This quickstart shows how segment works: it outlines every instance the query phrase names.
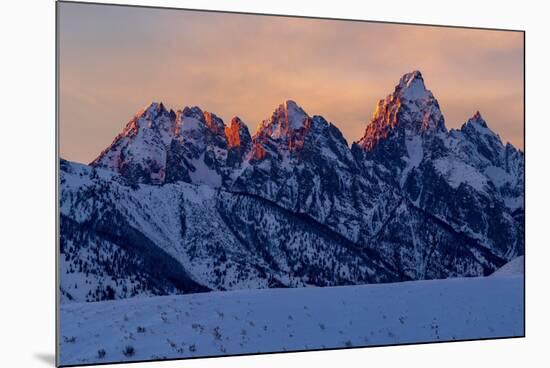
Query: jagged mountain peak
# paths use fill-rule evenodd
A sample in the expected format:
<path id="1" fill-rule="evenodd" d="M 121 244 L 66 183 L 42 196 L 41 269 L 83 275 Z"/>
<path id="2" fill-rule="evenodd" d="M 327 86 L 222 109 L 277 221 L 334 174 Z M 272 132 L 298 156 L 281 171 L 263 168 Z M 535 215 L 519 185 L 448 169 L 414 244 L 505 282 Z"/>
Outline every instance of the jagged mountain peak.
<path id="1" fill-rule="evenodd" d="M 523 151 L 519 148 L 515 147 L 512 143 L 508 142 L 505 145 L 505 149 L 509 152 L 515 152 L 521 155 L 523 155 Z"/>
<path id="2" fill-rule="evenodd" d="M 223 121 L 223 120 L 213 113 L 207 111 L 203 111 L 205 112 L 203 113 L 206 125 L 210 130 L 218 134 L 220 134 L 224 133 L 225 129 L 225 125 Z"/>
<path id="3" fill-rule="evenodd" d="M 125 132 L 134 133 L 140 128 L 156 128 L 160 126 L 168 130 L 173 130 L 177 135 L 185 131 L 194 130 L 204 127 L 217 134 L 223 134 L 225 130 L 225 125 L 222 119 L 213 113 L 202 109 L 198 106 L 187 106 L 182 109 L 175 112 L 171 109 L 167 109 L 163 102 L 152 102 L 137 112 L 131 121 L 127 125 L 122 134 L 125 135 Z M 166 126 L 166 118 L 168 118 L 170 126 Z"/>
<path id="4" fill-rule="evenodd" d="M 437 101 L 431 92 L 426 88 L 422 74 L 417 70 L 404 75 L 396 86 L 393 93 L 389 94 L 386 98 L 379 101 L 372 117 L 368 123 L 363 137 L 358 141 L 358 145 L 367 151 L 373 150 L 379 143 L 391 137 L 391 132 L 399 129 L 406 135 L 425 135 L 432 132 L 446 132 L 444 120 Z"/>
<path id="5" fill-rule="evenodd" d="M 279 106 L 279 110 L 282 107 L 287 116 L 290 120 L 294 120 L 291 118 L 301 118 L 309 116 L 305 112 L 295 101 L 291 100 L 286 100 L 284 103 Z"/>
<path id="6" fill-rule="evenodd" d="M 150 104 L 137 111 L 133 118 L 128 122 L 119 136 L 128 137 L 136 136 L 140 128 L 156 128 L 162 120 L 163 124 L 166 119 L 159 119 L 171 117 L 173 121 L 175 117 L 173 110 L 168 111 L 162 102 L 151 102 Z"/>
<path id="7" fill-rule="evenodd" d="M 205 128 L 217 135 L 223 135 L 226 127 L 222 119 L 215 114 L 208 111 L 204 110 L 197 106 L 187 106 L 176 113 L 176 118 L 175 131 L 176 135 L 186 134 L 184 132 L 201 131 Z"/>
<path id="8" fill-rule="evenodd" d="M 229 125 L 225 127 L 225 134 L 227 138 L 228 148 L 240 147 L 243 145 L 250 145 L 251 137 L 248 128 L 244 122 L 237 116 L 234 116 L 231 120 Z"/>
<path id="9" fill-rule="evenodd" d="M 471 117 L 474 119 L 482 119 L 482 116 L 479 110 L 476 110 L 475 114 Z"/>
<path id="10" fill-rule="evenodd" d="M 250 136 L 249 130 L 247 124 L 238 116 L 234 116 L 226 127 L 226 133 L 229 128 L 232 131 L 237 131 L 242 133 L 246 132 L 246 134 Z"/>
<path id="11" fill-rule="evenodd" d="M 414 81 L 418 80 L 423 82 L 423 78 L 422 73 L 418 70 L 414 70 L 414 71 L 407 73 L 406 73 L 402 76 L 400 81 L 408 85 L 409 85 Z"/>
<path id="12" fill-rule="evenodd" d="M 403 75 L 395 89 L 394 94 L 399 97 L 406 100 L 415 101 L 415 100 L 433 97 L 430 91 L 426 89 L 423 77 L 420 71 L 416 70 L 414 71 Z"/>
<path id="13" fill-rule="evenodd" d="M 279 105 L 275 112 L 280 118 L 285 118 L 291 123 L 300 123 L 302 119 L 307 118 L 308 114 L 294 101 L 289 99 L 285 101 Z"/>
<path id="14" fill-rule="evenodd" d="M 138 112 L 136 115 L 144 116 L 145 115 L 156 116 L 164 112 L 168 112 L 168 111 L 163 103 L 164 102 L 159 102 L 153 101 Z"/>
<path id="15" fill-rule="evenodd" d="M 201 108 L 197 106 L 186 106 L 181 110 L 181 114 L 184 116 L 186 116 L 198 118 L 202 118 L 203 116 L 203 112 Z"/>
<path id="16" fill-rule="evenodd" d="M 227 164 L 232 167 L 239 166 L 242 162 L 248 152 L 249 152 L 252 145 L 252 139 L 247 126 L 238 116 L 234 116 L 225 128 L 225 136 L 228 150 L 227 159 Z"/>
<path id="17" fill-rule="evenodd" d="M 241 126 L 245 126 L 244 122 L 242 120 L 239 116 L 235 116 L 231 119 L 230 124 L 230 126 L 235 125 L 240 127 Z"/>
<path id="18" fill-rule="evenodd" d="M 288 135 L 289 132 L 296 131 L 306 127 L 310 119 L 309 115 L 293 100 L 286 100 L 275 109 L 271 117 L 261 122 L 255 135 L 260 135 L 264 134 L 276 139 Z"/>
<path id="19" fill-rule="evenodd" d="M 479 111 L 476 111 L 474 115 L 465 122 L 460 129 L 461 132 L 468 136 L 473 140 L 478 140 L 484 137 L 493 141 L 494 141 L 497 146 L 504 146 L 499 135 L 493 131 L 491 129 Z"/>
<path id="20" fill-rule="evenodd" d="M 499 167 L 506 167 L 506 157 L 507 153 L 512 151 L 504 145 L 500 136 L 491 129 L 479 111 L 475 111 L 477 112 L 465 122 L 453 135 L 463 140 L 464 148 L 461 149 L 467 152 L 473 149 L 479 154 L 472 157 L 466 153 L 462 153 L 464 157 L 468 157 L 468 160 L 472 160 L 473 158 L 478 156 L 487 160 L 493 165 Z"/>
<path id="21" fill-rule="evenodd" d="M 488 126 L 486 122 L 479 111 L 476 111 L 474 115 L 468 119 L 467 123 L 465 124 L 476 124 L 484 128 L 488 128 Z"/>

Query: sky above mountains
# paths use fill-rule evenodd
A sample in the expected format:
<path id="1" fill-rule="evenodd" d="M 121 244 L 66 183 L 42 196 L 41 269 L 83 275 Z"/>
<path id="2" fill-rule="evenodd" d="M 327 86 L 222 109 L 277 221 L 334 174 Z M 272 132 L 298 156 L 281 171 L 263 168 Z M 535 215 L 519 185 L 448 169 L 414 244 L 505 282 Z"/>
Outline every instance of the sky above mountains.
<path id="1" fill-rule="evenodd" d="M 268 117 L 279 104 L 288 99 L 295 100 L 308 113 L 322 115 L 340 128 L 350 144 L 361 137 L 379 99 L 392 92 L 402 74 L 421 69 L 426 85 L 438 99 L 448 128 L 459 127 L 479 109 L 489 125 L 504 140 L 523 150 L 523 33 L 514 32 L 341 21 L 112 6 L 59 3 L 59 42 L 60 144 L 61 156 L 67 159 L 87 163 L 93 160 L 115 137 L 138 110 L 153 101 L 161 101 L 173 109 L 197 105 L 220 116 L 227 123 L 237 114 L 254 133 L 259 122 Z"/>

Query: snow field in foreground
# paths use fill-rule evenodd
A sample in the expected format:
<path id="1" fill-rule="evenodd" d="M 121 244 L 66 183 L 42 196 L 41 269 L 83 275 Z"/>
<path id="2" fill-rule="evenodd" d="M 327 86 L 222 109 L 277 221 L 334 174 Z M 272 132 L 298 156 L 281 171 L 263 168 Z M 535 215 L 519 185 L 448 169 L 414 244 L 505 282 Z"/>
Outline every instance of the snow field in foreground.
<path id="1" fill-rule="evenodd" d="M 73 364 L 174 358 L 345 347 L 517 336 L 524 335 L 523 276 L 519 275 L 502 277 L 438 280 L 354 286 L 317 288 L 248 290 L 130 299 L 104 302 L 61 305 L 60 356 L 62 365 Z"/>

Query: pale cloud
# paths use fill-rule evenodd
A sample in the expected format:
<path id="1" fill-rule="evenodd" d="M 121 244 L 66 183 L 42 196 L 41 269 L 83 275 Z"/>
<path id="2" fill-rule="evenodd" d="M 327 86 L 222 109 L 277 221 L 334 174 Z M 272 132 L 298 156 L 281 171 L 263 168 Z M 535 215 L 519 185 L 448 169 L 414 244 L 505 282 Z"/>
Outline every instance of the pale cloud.
<path id="1" fill-rule="evenodd" d="M 378 99 L 391 92 L 401 75 L 415 69 L 421 70 L 427 85 L 439 100 L 449 128 L 458 127 L 477 110 L 481 111 L 490 125 L 504 139 L 523 149 L 523 33 L 511 32 L 291 18 L 72 4 L 62 3 L 60 17 L 60 37 L 61 155 L 69 159 L 88 163 L 108 144 L 137 110 L 152 101 L 162 101 L 174 109 L 194 104 L 217 114 L 226 121 L 238 114 L 253 131 L 260 120 L 269 116 L 274 108 L 285 99 L 295 99 L 310 114 L 322 115 L 340 128 L 350 143 L 360 137 Z"/>

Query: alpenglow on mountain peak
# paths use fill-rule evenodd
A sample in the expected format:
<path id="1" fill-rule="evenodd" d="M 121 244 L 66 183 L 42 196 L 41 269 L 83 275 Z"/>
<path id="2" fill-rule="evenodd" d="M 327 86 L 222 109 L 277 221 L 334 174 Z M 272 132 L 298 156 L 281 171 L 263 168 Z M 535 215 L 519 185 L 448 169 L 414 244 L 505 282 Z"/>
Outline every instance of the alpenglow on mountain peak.
<path id="1" fill-rule="evenodd" d="M 477 124 L 485 128 L 487 128 L 488 127 L 486 122 L 478 109 L 473 116 L 468 119 L 467 123 L 476 124 Z"/>
<path id="2" fill-rule="evenodd" d="M 275 109 L 270 118 L 263 120 L 259 125 L 256 135 L 265 134 L 274 138 L 279 138 L 286 135 L 291 131 L 295 131 L 305 127 L 306 123 L 310 118 L 308 114 L 293 100 L 286 100 Z"/>
<path id="3" fill-rule="evenodd" d="M 254 135 L 250 134 L 247 125 L 236 116 L 226 123 L 219 117 L 197 106 L 189 106 L 176 111 L 166 108 L 162 102 L 154 102 L 138 112 L 115 139 L 90 165 L 114 170 L 132 181 L 147 184 L 161 184 L 179 181 L 202 184 L 207 183 L 215 187 L 229 186 L 237 182 L 243 183 L 243 177 L 269 175 L 272 169 L 279 168 L 281 172 L 299 167 L 301 171 L 304 165 L 322 166 L 323 170 L 334 165 L 352 170 L 363 165 L 363 160 L 376 160 L 395 163 L 393 171 L 404 185 L 408 176 L 421 162 L 432 139 L 446 140 L 447 130 L 437 100 L 426 87 L 423 76 L 418 70 L 402 75 L 393 92 L 378 102 L 375 113 L 368 123 L 363 136 L 351 149 L 338 127 L 327 121 L 320 115 L 306 113 L 300 105 L 291 99 L 285 100 L 277 106 L 269 117 L 260 123 Z M 494 136 L 494 150 L 498 152 L 500 139 L 487 126 L 480 113 L 476 113 L 454 137 L 459 133 L 473 140 L 483 132 L 483 137 Z"/>
<path id="4" fill-rule="evenodd" d="M 379 142 L 390 137 L 393 131 L 404 131 L 409 135 L 443 132 L 447 131 L 438 102 L 430 90 L 426 88 L 422 74 L 418 71 L 413 71 L 402 76 L 392 93 L 384 99 L 379 100 L 374 113 L 367 126 L 363 137 L 357 142 L 359 146 L 368 151 L 373 150 Z"/>

